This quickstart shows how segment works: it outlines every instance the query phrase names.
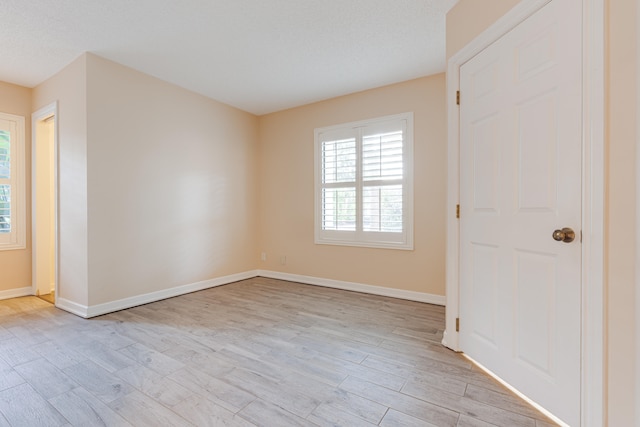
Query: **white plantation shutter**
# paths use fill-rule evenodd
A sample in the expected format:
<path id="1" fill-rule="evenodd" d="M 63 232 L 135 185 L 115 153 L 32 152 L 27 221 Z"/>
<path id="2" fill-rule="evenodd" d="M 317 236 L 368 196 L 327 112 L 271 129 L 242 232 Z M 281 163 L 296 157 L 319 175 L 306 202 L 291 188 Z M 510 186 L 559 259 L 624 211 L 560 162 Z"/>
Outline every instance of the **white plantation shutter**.
<path id="1" fill-rule="evenodd" d="M 402 206 L 403 196 L 402 185 L 391 185 L 387 186 L 365 186 L 363 189 L 363 231 L 397 232 L 401 232 L 403 225 Z"/>
<path id="2" fill-rule="evenodd" d="M 316 160 L 316 243 L 408 249 L 412 249 L 412 113 L 398 115 L 315 130 Z"/>
<path id="3" fill-rule="evenodd" d="M 403 130 L 389 132 L 364 136 L 362 153 L 363 187 L 362 207 L 363 213 L 363 231 L 372 231 L 402 232 L 403 224 L 403 158 Z"/>
<path id="4" fill-rule="evenodd" d="M 11 194 L 11 154 L 12 126 L 7 126 L 4 124 L 0 123 L 0 234 L 7 234 L 11 233 L 11 219 L 12 215 Z"/>
<path id="5" fill-rule="evenodd" d="M 322 180 L 323 184 L 322 195 L 322 209 L 321 214 L 322 228 L 326 230 L 333 230 L 354 231 L 356 227 L 356 192 L 355 188 L 356 178 L 356 141 L 354 137 L 344 139 L 325 141 L 321 145 L 322 167 Z"/>
<path id="6" fill-rule="evenodd" d="M 0 183 L 0 234 L 7 234 L 11 233 L 12 229 L 11 224 L 11 217 L 16 215 L 12 215 L 11 194 L 11 184 L 4 184 Z"/>
<path id="7" fill-rule="evenodd" d="M 349 138 L 340 140 L 323 142 L 322 147 L 322 158 L 323 184 L 334 183 L 355 182 L 356 178 L 356 138 Z"/>

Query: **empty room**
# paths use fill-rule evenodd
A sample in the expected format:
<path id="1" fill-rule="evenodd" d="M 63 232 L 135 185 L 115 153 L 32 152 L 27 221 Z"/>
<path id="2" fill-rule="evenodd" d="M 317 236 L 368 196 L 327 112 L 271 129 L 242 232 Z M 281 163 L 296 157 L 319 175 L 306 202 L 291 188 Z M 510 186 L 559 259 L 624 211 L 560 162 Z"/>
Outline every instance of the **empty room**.
<path id="1" fill-rule="evenodd" d="M 213 0 L 1 1 L 0 30 L 0 426 L 462 426 L 633 426 L 640 427 L 640 35 L 640 0 Z"/>

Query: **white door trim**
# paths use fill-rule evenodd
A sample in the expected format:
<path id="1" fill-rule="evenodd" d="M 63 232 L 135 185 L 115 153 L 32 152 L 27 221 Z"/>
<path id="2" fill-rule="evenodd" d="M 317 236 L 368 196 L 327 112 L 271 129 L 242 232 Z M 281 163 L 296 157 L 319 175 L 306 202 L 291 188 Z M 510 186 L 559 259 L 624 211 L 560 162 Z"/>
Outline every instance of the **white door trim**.
<path id="1" fill-rule="evenodd" d="M 53 152 L 53 174 L 55 194 L 54 209 L 54 246 L 55 250 L 54 267 L 55 293 L 57 301 L 58 294 L 59 278 L 59 226 L 58 222 L 59 216 L 59 197 L 58 174 L 58 108 L 57 101 L 54 102 L 44 107 L 33 113 L 31 118 L 32 128 L 32 155 L 31 168 L 32 186 L 34 186 L 36 181 L 36 158 L 37 126 L 39 122 L 53 116 L 54 123 Z M 35 296 L 37 287 L 36 254 L 37 233 L 33 232 L 36 228 L 36 216 L 35 214 L 37 205 L 36 194 L 32 187 L 32 292 Z"/>
<path id="2" fill-rule="evenodd" d="M 635 392 L 636 402 L 635 406 L 636 410 L 636 426 L 640 427 L 640 148 L 640 115 L 640 43 L 636 43 L 636 60 L 637 90 L 636 111 L 637 117 L 636 122 L 637 126 L 636 131 L 636 137 L 637 141 L 636 148 L 636 241 L 635 245 L 636 255 L 635 289 L 636 295 L 635 318 L 636 318 L 635 357 L 636 364 L 635 368 L 636 374 L 636 379 Z M 636 0 L 636 5 L 637 9 L 636 14 L 636 30 L 640 35 L 640 0 Z"/>
<path id="3" fill-rule="evenodd" d="M 604 301 L 604 134 L 604 31 L 605 15 L 604 0 L 581 0 L 583 11 L 583 181 L 582 207 L 583 213 L 582 290 L 582 378 L 581 415 L 583 427 L 605 426 L 604 365 Z M 448 179 L 446 289 L 446 328 L 442 343 L 448 347 L 459 352 L 459 337 L 456 331 L 456 320 L 459 316 L 459 224 L 456 218 L 456 207 L 459 203 L 459 114 L 455 96 L 459 86 L 460 67 L 480 52 L 552 0 L 531 0 L 521 2 L 451 58 L 448 63 L 447 77 L 448 125 Z"/>

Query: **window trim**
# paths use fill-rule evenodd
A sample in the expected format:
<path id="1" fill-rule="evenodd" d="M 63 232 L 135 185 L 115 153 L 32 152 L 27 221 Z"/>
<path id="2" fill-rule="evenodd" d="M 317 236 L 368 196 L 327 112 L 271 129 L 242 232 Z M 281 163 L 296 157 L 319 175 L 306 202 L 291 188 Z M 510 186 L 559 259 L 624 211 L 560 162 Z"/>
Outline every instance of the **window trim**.
<path id="1" fill-rule="evenodd" d="M 386 116 L 346 123 L 314 129 L 314 185 L 315 189 L 314 200 L 314 244 L 407 250 L 413 250 L 414 205 L 413 180 L 413 153 L 414 137 L 413 112 Z M 356 220 L 357 227 L 355 231 L 331 230 L 322 230 L 322 191 L 323 187 L 322 178 L 322 141 L 321 136 L 328 133 L 337 134 L 344 132 L 352 132 L 358 129 L 379 126 L 382 122 L 405 121 L 403 132 L 403 176 L 402 180 L 403 194 L 403 231 L 399 233 L 391 232 L 362 231 L 361 196 L 357 197 Z M 355 183 L 357 191 L 361 192 L 364 187 L 360 169 L 356 177 Z M 361 143 L 359 141 L 357 151 L 358 155 L 357 162 L 360 166 L 361 158 Z"/>
<path id="2" fill-rule="evenodd" d="M 11 187 L 11 207 L 12 215 L 11 219 L 12 225 L 12 231 L 7 234 L 0 235 L 0 251 L 9 250 L 18 250 L 26 248 L 26 170 L 25 147 L 26 143 L 25 128 L 25 117 L 0 112 L 0 120 L 9 122 L 13 122 L 12 126 L 15 127 L 15 139 L 12 133 L 10 149 L 11 155 L 11 176 L 9 180 Z"/>

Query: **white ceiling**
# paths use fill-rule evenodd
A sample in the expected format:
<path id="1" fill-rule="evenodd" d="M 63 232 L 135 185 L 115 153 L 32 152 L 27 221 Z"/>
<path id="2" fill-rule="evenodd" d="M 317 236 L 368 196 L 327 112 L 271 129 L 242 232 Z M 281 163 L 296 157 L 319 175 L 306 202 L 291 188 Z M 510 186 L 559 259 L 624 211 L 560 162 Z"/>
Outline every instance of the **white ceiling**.
<path id="1" fill-rule="evenodd" d="M 0 0 L 0 80 L 33 88 L 60 70 L 84 52 L 91 52 L 201 94 L 255 114 L 262 114 L 444 71 L 445 65 L 445 14 L 458 0 L 55 0 Z"/>

